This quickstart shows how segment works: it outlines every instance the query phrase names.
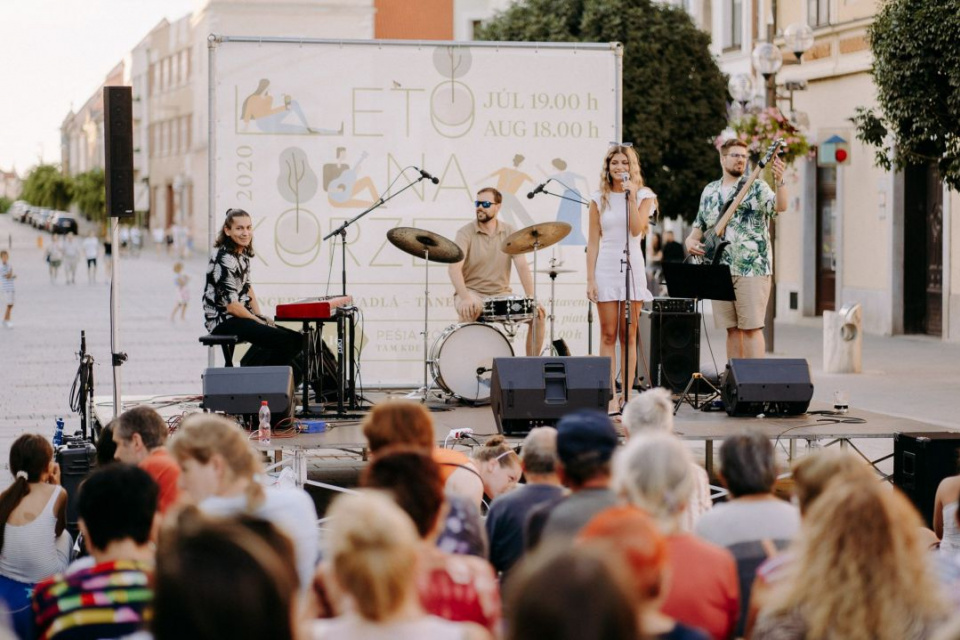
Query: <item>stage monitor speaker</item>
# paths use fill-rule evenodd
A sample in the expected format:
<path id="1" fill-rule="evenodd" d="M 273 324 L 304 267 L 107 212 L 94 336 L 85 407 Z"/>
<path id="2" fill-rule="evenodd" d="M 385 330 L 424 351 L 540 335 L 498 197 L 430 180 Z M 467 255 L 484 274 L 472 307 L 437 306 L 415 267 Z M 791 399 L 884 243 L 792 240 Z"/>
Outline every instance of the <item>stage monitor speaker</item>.
<path id="1" fill-rule="evenodd" d="M 780 415 L 799 415 L 807 411 L 814 390 L 807 361 L 803 359 L 732 359 L 728 365 L 722 389 L 722 396 L 726 411 L 730 416 Z"/>
<path id="2" fill-rule="evenodd" d="M 65 437 L 64 444 L 56 448 L 55 459 L 60 467 L 61 478 L 60 483 L 65 490 L 68 498 L 66 523 L 67 527 L 76 538 L 78 531 L 78 522 L 77 501 L 80 484 L 96 466 L 96 448 L 91 442 L 75 437 Z"/>
<path id="3" fill-rule="evenodd" d="M 932 527 L 935 497 L 938 486 L 943 479 L 958 473 L 958 449 L 960 449 L 960 433 L 952 432 L 925 432 L 921 433 L 895 433 L 894 438 L 894 484 L 906 494 L 922 515 L 928 527 Z"/>
<path id="4" fill-rule="evenodd" d="M 641 314 L 640 333 L 643 349 L 643 360 L 640 364 L 640 374 L 645 377 L 644 362 L 649 369 L 650 381 L 651 386 L 665 387 L 675 392 L 682 392 L 693 374 L 700 371 L 700 325 L 701 315 L 696 312 L 667 312 L 656 311 Z"/>
<path id="5" fill-rule="evenodd" d="M 128 86 L 109 86 L 103 88 L 104 108 L 105 164 L 105 179 L 106 211 L 108 216 L 122 218 L 134 216 L 134 195 L 132 89 Z"/>
<path id="6" fill-rule="evenodd" d="M 491 405 L 499 432 L 507 434 L 525 433 L 537 426 L 555 425 L 562 416 L 579 409 L 594 409 L 606 413 L 612 396 L 610 385 L 610 357 L 579 356 L 575 357 L 522 357 L 493 359 L 491 385 Z"/>
<path id="7" fill-rule="evenodd" d="M 207 368 L 203 374 L 203 408 L 210 411 L 218 411 L 233 415 L 254 416 L 259 412 L 262 401 L 267 401 L 271 412 L 271 422 L 275 425 L 285 418 L 292 418 L 295 407 L 293 368 L 286 366 L 265 366 L 263 367 L 235 367 Z"/>

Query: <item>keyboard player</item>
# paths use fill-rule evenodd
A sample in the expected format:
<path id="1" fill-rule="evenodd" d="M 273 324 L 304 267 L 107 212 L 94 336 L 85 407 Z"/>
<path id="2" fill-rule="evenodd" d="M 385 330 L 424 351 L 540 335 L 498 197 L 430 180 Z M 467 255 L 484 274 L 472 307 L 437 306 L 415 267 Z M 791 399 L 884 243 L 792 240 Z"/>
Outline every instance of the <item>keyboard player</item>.
<path id="1" fill-rule="evenodd" d="M 237 336 L 240 341 L 249 342 L 251 346 L 240 362 L 241 366 L 269 366 L 284 365 L 293 367 L 296 383 L 300 383 L 301 373 L 297 357 L 302 348 L 303 338 L 300 333 L 281 327 L 276 327 L 273 321 L 262 314 L 250 280 L 250 258 L 254 256 L 252 218 L 244 209 L 233 208 L 228 210 L 221 230 L 214 244 L 216 251 L 211 257 L 207 270 L 203 301 L 206 328 L 212 334 Z"/>

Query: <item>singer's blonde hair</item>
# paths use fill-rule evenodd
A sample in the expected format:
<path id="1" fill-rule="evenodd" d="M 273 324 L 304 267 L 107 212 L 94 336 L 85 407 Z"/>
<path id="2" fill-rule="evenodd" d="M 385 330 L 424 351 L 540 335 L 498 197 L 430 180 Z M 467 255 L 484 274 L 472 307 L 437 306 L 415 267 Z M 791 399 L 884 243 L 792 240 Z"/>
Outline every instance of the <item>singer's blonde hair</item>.
<path id="1" fill-rule="evenodd" d="M 600 188 L 601 199 L 599 212 L 601 216 L 608 205 L 609 197 L 613 184 L 614 178 L 609 169 L 610 163 L 615 155 L 622 154 L 628 159 L 630 176 L 631 180 L 637 183 L 640 188 L 644 188 L 645 184 L 642 175 L 638 157 L 633 147 L 628 147 L 617 145 L 612 145 L 605 156 L 601 173 Z M 650 221 L 644 218 L 641 222 L 641 237 L 646 235 Z"/>

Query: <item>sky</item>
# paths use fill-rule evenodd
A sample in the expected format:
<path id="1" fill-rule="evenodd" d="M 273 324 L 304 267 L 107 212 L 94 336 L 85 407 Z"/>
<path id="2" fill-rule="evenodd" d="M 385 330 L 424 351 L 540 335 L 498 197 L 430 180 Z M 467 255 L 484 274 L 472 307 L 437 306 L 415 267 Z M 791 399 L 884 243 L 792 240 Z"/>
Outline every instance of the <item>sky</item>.
<path id="1" fill-rule="evenodd" d="M 172 21 L 192 12 L 200 0 L 0 0 L 0 147 L 0 170 L 10 171 L 14 166 L 21 177 L 41 159 L 46 162 L 60 163 L 60 126 L 71 108 L 80 108 L 100 85 L 108 73 L 163 17 Z"/>

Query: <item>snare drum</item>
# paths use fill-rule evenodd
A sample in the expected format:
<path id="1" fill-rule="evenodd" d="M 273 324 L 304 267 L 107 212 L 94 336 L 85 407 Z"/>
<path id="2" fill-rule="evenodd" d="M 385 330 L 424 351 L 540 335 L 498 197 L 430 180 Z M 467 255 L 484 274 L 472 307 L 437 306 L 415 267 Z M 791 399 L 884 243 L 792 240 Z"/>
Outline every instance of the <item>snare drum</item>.
<path id="1" fill-rule="evenodd" d="M 458 398 L 470 401 L 485 401 L 490 399 L 491 391 L 492 362 L 495 357 L 514 357 L 513 348 L 505 336 L 494 327 L 480 323 L 464 323 L 450 326 L 441 334 L 432 346 L 429 357 L 429 364 L 434 381 L 441 388 Z"/>
<path id="2" fill-rule="evenodd" d="M 481 319 L 486 322 L 518 323 L 533 319 L 537 311 L 533 299 L 512 295 L 488 298 L 484 301 Z"/>

